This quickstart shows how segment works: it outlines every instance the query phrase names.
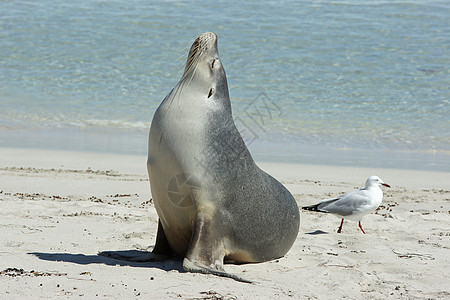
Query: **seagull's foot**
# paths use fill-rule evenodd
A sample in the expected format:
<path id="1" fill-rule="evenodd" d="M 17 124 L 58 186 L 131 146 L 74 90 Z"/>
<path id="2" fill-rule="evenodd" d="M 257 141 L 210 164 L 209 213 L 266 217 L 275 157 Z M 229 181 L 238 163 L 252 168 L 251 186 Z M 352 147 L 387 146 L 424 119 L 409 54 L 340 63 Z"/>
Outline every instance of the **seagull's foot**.
<path id="1" fill-rule="evenodd" d="M 344 221 L 344 217 L 341 221 L 341 223 L 338 229 L 337 233 L 341 233 Z"/>
<path id="2" fill-rule="evenodd" d="M 363 233 L 364 234 L 366 234 L 362 227 L 361 222 L 360 220 L 359 222 L 359 227 Z"/>

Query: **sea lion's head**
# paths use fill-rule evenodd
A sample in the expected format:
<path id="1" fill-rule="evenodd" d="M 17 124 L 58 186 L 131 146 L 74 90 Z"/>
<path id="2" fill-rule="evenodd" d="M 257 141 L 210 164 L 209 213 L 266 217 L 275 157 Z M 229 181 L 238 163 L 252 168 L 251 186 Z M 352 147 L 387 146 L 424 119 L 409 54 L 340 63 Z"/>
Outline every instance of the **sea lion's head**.
<path id="1" fill-rule="evenodd" d="M 229 99 L 226 75 L 220 59 L 217 47 L 217 34 L 210 32 L 202 34 L 195 40 L 190 49 L 185 68 L 181 81 L 183 85 L 195 85 L 195 88 L 202 97 L 213 100 L 214 98 Z"/>

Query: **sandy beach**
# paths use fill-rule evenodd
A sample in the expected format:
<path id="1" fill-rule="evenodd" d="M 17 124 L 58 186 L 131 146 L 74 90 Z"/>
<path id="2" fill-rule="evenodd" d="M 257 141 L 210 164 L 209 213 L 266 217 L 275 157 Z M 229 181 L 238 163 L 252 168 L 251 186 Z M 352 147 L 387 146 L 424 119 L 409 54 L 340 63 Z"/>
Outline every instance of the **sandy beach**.
<path id="1" fill-rule="evenodd" d="M 342 234 L 335 233 L 341 220 L 334 216 L 301 211 L 301 224 L 296 242 L 285 257 L 265 263 L 237 265 L 226 264 L 226 271 L 258 282 L 249 284 L 210 275 L 185 273 L 180 259 L 154 263 L 135 263 L 116 260 L 96 255 L 100 251 L 149 251 L 154 246 L 158 218 L 152 203 L 146 168 L 146 157 L 108 154 L 25 149 L 0 148 L 0 299 L 67 298 L 164 299 L 450 299 L 450 173 L 386 169 L 369 169 L 345 167 L 259 163 L 260 167 L 279 180 L 292 192 L 300 207 L 362 187 L 368 175 L 378 175 L 393 188 L 384 190 L 384 199 L 379 211 L 364 218 L 362 224 L 367 234 L 362 234 L 356 222 L 345 221 Z"/>

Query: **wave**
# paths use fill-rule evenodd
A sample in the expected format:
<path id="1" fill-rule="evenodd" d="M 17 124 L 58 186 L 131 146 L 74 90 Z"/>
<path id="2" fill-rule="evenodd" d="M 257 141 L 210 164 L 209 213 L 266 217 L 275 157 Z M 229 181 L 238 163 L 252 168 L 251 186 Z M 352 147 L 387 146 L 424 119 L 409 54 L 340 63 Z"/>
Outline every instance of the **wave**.
<path id="1" fill-rule="evenodd" d="M 33 115 L 28 115 L 18 114 L 14 116 L 3 116 L 0 120 L 0 130 L 27 130 L 45 128 L 90 128 L 94 129 L 96 128 L 103 129 L 108 128 L 112 129 L 133 130 L 143 131 L 149 129 L 151 122 L 122 120 L 118 119 L 101 119 L 91 118 L 87 119 L 79 118 L 70 118 L 64 115 L 47 116 L 35 114 Z"/>
<path id="2" fill-rule="evenodd" d="M 81 120 L 73 122 L 68 122 L 67 125 L 78 127 L 88 127 L 111 128 L 126 129 L 139 130 L 149 130 L 151 122 L 137 121 L 134 122 L 122 120 L 93 119 L 87 119 L 85 120 Z"/>

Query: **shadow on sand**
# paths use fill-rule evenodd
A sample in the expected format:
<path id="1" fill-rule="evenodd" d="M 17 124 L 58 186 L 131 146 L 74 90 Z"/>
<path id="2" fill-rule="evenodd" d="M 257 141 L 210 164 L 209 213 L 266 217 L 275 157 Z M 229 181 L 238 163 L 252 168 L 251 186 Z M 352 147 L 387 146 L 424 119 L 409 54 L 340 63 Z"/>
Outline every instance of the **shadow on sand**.
<path id="1" fill-rule="evenodd" d="M 175 258 L 163 261 L 149 262 L 136 262 L 124 260 L 121 260 L 101 255 L 90 255 L 66 253 L 53 253 L 31 252 L 27 254 L 36 256 L 40 259 L 48 261 L 73 263 L 82 265 L 97 264 L 102 264 L 112 266 L 124 266 L 144 268 L 155 268 L 167 271 L 176 270 L 184 273 L 182 265 L 182 260 Z M 149 252 L 136 250 L 126 250 L 122 251 L 107 251 L 110 253 L 117 254 L 117 256 L 132 257 L 138 257 L 144 255 Z"/>
<path id="2" fill-rule="evenodd" d="M 321 230 L 317 230 L 315 231 L 306 233 L 304 234 L 312 235 L 327 234 L 329 233 L 327 232 L 325 232 Z"/>

